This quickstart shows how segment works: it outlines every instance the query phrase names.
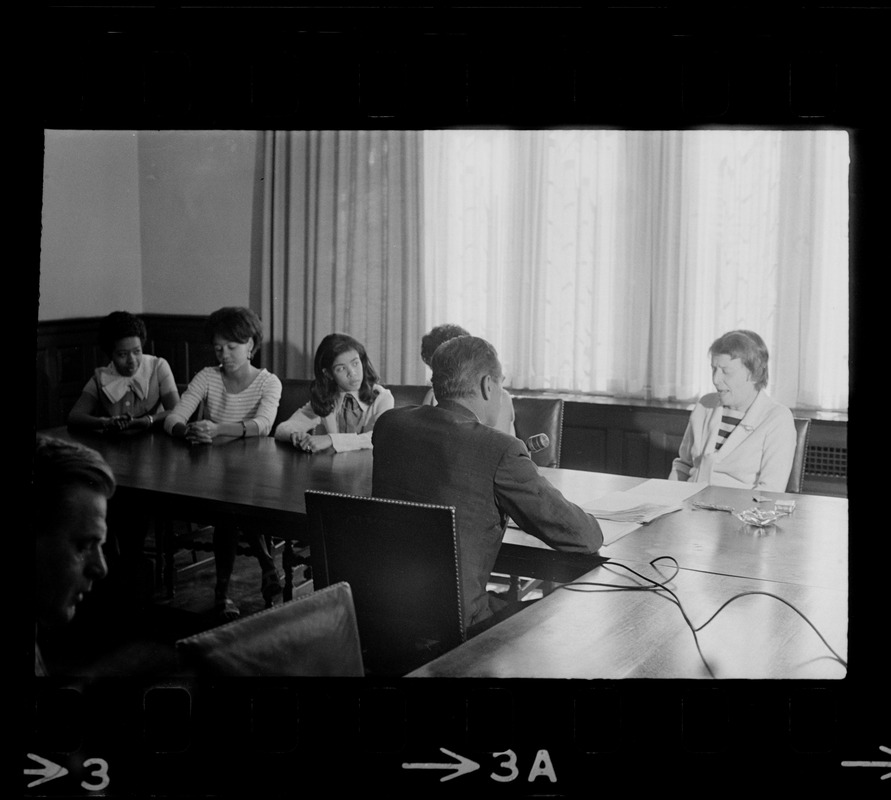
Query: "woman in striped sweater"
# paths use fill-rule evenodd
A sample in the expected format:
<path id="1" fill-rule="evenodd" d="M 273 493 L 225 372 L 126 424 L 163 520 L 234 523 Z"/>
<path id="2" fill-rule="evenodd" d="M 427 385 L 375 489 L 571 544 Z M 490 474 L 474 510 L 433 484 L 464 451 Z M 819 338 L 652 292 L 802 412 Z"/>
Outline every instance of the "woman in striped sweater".
<path id="1" fill-rule="evenodd" d="M 253 365 L 250 360 L 259 349 L 262 341 L 261 321 L 251 309 L 240 307 L 225 307 L 212 313 L 206 323 L 205 328 L 220 366 L 204 368 L 193 378 L 175 409 L 164 420 L 165 430 L 173 436 L 184 438 L 192 444 L 208 444 L 219 436 L 239 438 L 268 435 L 275 418 L 282 391 L 281 381 L 274 375 Z M 214 549 L 216 570 L 215 609 L 224 620 L 236 619 L 241 612 L 228 595 L 229 583 L 233 569 L 240 529 L 231 523 L 223 522 L 214 525 Z M 251 541 L 262 572 L 261 591 L 268 606 L 283 589 L 265 537 L 254 531 L 243 531 Z M 203 402 L 202 420 L 187 421 Z"/>

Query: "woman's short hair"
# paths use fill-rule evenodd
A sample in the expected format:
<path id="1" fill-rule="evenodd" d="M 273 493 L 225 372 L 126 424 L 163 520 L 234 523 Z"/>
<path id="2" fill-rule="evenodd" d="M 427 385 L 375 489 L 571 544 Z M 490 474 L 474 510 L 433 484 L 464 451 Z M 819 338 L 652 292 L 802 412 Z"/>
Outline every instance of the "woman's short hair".
<path id="1" fill-rule="evenodd" d="M 432 359 L 432 384 L 437 403 L 447 399 L 454 399 L 472 396 L 478 391 L 479 381 L 486 375 L 501 379 L 501 365 L 495 348 L 487 341 L 478 337 L 465 335 L 452 338 L 437 348 Z"/>
<path id="2" fill-rule="evenodd" d="M 254 340 L 251 356 L 255 355 L 260 348 L 263 339 L 262 324 L 258 315 L 248 307 L 222 307 L 209 316 L 205 324 L 205 332 L 211 343 L 216 335 L 228 341 L 245 343 L 250 339 Z"/>
<path id="3" fill-rule="evenodd" d="M 363 368 L 363 381 L 358 393 L 361 400 L 370 405 L 374 400 L 373 386 L 379 382 L 379 377 L 367 354 L 365 347 L 353 337 L 342 333 L 333 333 L 324 337 L 316 349 L 314 360 L 314 380 L 311 387 L 311 405 L 316 414 L 323 416 L 330 414 L 334 407 L 334 400 L 338 387 L 333 377 L 332 368 L 334 360 L 343 353 L 353 350 L 358 354 Z"/>
<path id="4" fill-rule="evenodd" d="M 147 336 L 146 326 L 140 318 L 126 311 L 114 311 L 100 321 L 99 326 L 97 340 L 100 347 L 110 358 L 113 353 L 116 343 L 122 339 L 137 336 L 144 347 Z"/>
<path id="5" fill-rule="evenodd" d="M 109 499 L 115 491 L 115 479 L 111 468 L 99 453 L 86 446 L 43 435 L 37 435 L 36 440 L 32 487 L 32 508 L 39 521 L 38 531 L 51 531 L 66 513 L 65 497 L 72 487 L 85 486 Z"/>
<path id="6" fill-rule="evenodd" d="M 443 343 L 458 336 L 469 335 L 469 332 L 460 326 L 452 324 L 443 324 L 435 327 L 422 337 L 421 350 L 421 357 L 425 364 L 430 366 L 433 355 L 437 348 Z"/>
<path id="7" fill-rule="evenodd" d="M 709 356 L 727 355 L 733 358 L 739 358 L 750 373 L 752 380 L 758 390 L 764 389 L 768 383 L 768 350 L 762 338 L 756 333 L 749 330 L 740 329 L 725 333 L 713 342 L 709 349 Z"/>

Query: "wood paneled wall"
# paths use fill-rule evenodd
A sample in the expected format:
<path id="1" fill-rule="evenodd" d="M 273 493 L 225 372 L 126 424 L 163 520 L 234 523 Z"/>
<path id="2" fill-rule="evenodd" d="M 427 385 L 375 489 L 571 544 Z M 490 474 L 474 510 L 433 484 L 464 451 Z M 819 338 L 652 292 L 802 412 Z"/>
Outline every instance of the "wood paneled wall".
<path id="1" fill-rule="evenodd" d="M 96 341 L 100 318 L 85 318 L 42 323 L 38 325 L 36 356 L 36 411 L 35 424 L 38 429 L 63 425 L 70 410 L 96 367 L 109 362 Z M 215 363 L 212 349 L 204 334 L 204 317 L 142 314 L 149 336 L 144 351 L 164 358 L 168 361 L 178 384 L 185 384 L 202 368 Z"/>
<path id="2" fill-rule="evenodd" d="M 561 467 L 651 478 L 667 478 L 679 449 L 689 415 L 687 407 L 645 407 L 613 401 L 589 402 L 567 401 L 565 407 Z M 803 493 L 847 496 L 847 422 L 812 419 L 805 468 Z"/>
<path id="3" fill-rule="evenodd" d="M 667 477 L 679 448 L 689 414 L 688 408 L 680 404 L 644 404 L 605 398 L 565 398 L 561 467 L 651 478 Z M 95 342 L 99 318 L 39 323 L 38 330 L 36 376 L 36 425 L 37 429 L 62 425 L 95 367 L 108 361 Z M 142 316 L 149 332 L 145 351 L 168 359 L 178 384 L 187 383 L 201 368 L 216 363 L 203 331 L 204 317 L 147 314 Z M 813 419 L 811 429 L 803 490 L 811 493 L 847 495 L 847 423 L 842 420 Z M 302 381 L 294 381 L 295 386 L 305 391 Z M 294 409 L 281 409 L 288 416 Z M 523 391 L 516 394 L 543 394 Z"/>

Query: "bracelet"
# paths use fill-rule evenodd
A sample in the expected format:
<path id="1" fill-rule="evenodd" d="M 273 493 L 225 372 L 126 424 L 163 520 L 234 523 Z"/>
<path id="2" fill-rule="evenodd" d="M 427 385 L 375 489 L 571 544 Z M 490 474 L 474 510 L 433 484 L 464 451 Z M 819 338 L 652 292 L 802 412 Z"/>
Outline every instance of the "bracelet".
<path id="1" fill-rule="evenodd" d="M 246 436 L 246 424 L 242 419 L 241 423 L 242 427 L 242 434 L 240 438 L 245 438 Z"/>
<path id="2" fill-rule="evenodd" d="M 147 414 L 147 416 L 149 420 L 149 428 L 153 427 L 154 421 L 153 417 L 151 414 Z"/>

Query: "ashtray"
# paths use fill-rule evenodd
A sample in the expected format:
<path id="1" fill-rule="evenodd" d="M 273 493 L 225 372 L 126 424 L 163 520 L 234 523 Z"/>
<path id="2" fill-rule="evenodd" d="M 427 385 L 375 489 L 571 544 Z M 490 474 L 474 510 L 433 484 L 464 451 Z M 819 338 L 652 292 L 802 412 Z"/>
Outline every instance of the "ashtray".
<path id="1" fill-rule="evenodd" d="M 788 513 L 783 511 L 763 509 L 757 507 L 753 507 L 736 513 L 733 515 L 746 524 L 758 527 L 765 527 L 776 522 L 776 520 L 784 516 Z"/>

